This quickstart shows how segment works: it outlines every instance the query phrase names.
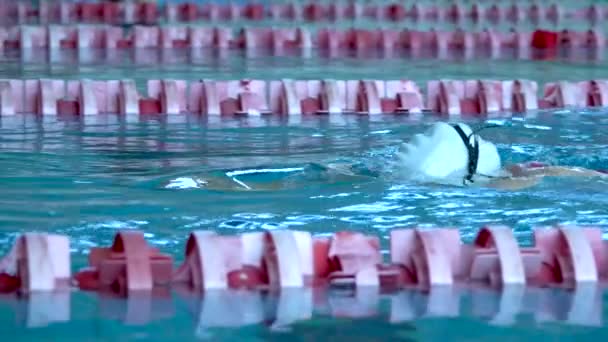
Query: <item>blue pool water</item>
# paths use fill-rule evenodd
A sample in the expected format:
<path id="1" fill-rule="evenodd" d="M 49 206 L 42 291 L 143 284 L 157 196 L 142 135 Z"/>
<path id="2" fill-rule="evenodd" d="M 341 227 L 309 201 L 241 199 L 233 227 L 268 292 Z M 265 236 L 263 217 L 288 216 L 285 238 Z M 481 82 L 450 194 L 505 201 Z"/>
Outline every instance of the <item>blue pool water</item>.
<path id="1" fill-rule="evenodd" d="M 390 228 L 423 225 L 459 227 L 465 238 L 471 238 L 482 225 L 494 222 L 512 226 L 522 241 L 527 241 L 531 226 L 561 223 L 604 225 L 608 223 L 606 181 L 594 179 L 549 179 L 532 189 L 512 192 L 408 183 L 399 177 L 399 167 L 389 166 L 400 143 L 429 126 L 433 118 L 339 116 L 335 118 L 304 118 L 293 122 L 259 118 L 228 119 L 212 122 L 192 116 L 142 120 L 136 117 L 119 120 L 114 116 L 94 119 L 61 121 L 20 116 L 2 121 L 0 160 L 4 166 L 0 172 L 3 201 L 0 241 L 7 243 L 18 232 L 43 229 L 72 235 L 76 261 L 92 246 L 108 244 L 118 228 L 139 228 L 149 233 L 150 242 L 174 254 L 179 254 L 189 231 L 196 229 L 214 229 L 229 233 L 263 229 L 293 228 L 323 233 L 344 229 L 354 229 L 387 237 Z M 538 160 L 550 164 L 580 166 L 596 169 L 608 169 L 607 136 L 608 117 L 601 113 L 578 113 L 563 111 L 538 113 L 536 118 L 524 117 L 490 119 L 509 126 L 485 130 L 482 135 L 497 144 L 505 164 Z M 261 191 L 220 191 L 194 188 L 192 179 L 221 178 L 234 171 L 245 173 L 262 169 L 262 174 L 238 176 L 244 182 L 263 183 L 283 180 L 277 189 Z M 329 179 L 316 164 L 353 163 L 362 176 L 342 181 Z"/>
<path id="2" fill-rule="evenodd" d="M 89 247 L 109 245 L 119 229 L 142 229 L 151 244 L 181 260 L 186 237 L 193 230 L 213 230 L 227 234 L 282 228 L 306 230 L 320 235 L 346 229 L 379 236 L 386 251 L 390 228 L 422 226 L 457 227 L 464 240 L 470 240 L 483 224 L 500 223 L 511 226 L 521 244 L 531 243 L 531 227 L 565 223 L 606 226 L 608 220 L 606 182 L 595 180 L 551 179 L 529 190 L 511 192 L 414 184 L 402 181 L 387 165 L 399 143 L 428 126 L 435 119 L 407 117 L 354 117 L 308 118 L 286 122 L 275 119 L 254 118 L 210 120 L 189 116 L 149 119 L 108 117 L 82 120 L 55 120 L 22 116 L 2 120 L 0 147 L 0 188 L 3 195 L 0 219 L 0 239 L 4 252 L 18 233 L 37 230 L 70 235 L 75 268 L 84 267 Z M 462 293 L 459 306 L 454 317 L 424 317 L 427 308 L 424 296 L 404 304 L 389 296 L 381 299 L 370 317 L 357 320 L 335 318 L 317 309 L 315 317 L 278 330 L 256 323 L 236 328 L 201 328 L 201 306 L 177 295 L 155 305 L 159 312 L 150 323 L 132 326 L 126 323 L 126 303 L 119 301 L 113 305 L 93 294 L 73 293 L 70 321 L 33 329 L 27 304 L 18 305 L 11 298 L 0 299 L 1 330 L 30 340 L 50 335 L 65 338 L 87 337 L 168 340 L 208 338 L 268 339 L 290 337 L 303 340 L 311 336 L 368 340 L 378 336 L 415 340 L 447 336 L 504 338 L 549 336 L 599 336 L 605 329 L 586 327 L 592 322 L 567 322 L 579 305 L 591 305 L 587 293 L 576 301 L 568 293 L 548 295 L 544 306 L 526 299 L 523 303 L 532 308 L 507 325 L 490 325 L 500 298 L 497 294 Z M 483 132 L 484 137 L 496 143 L 505 163 L 538 160 L 555 164 L 608 168 L 606 154 L 608 119 L 606 113 L 563 110 L 530 114 L 524 117 L 490 119 L 508 126 Z M 254 192 L 215 191 L 193 188 L 180 189 L 167 186 L 174 180 L 258 169 L 272 170 L 256 176 L 255 181 L 272 181 L 285 176 L 282 171 L 304 168 L 285 189 Z M 355 179 L 341 183 L 330 183 L 311 163 L 337 162 L 353 162 L 364 172 L 378 177 Z M 390 324 L 391 311 L 396 305 L 419 307 L 412 319 Z M 596 293 L 601 327 L 606 317 L 601 293 Z M 551 309 L 553 320 L 543 316 L 540 308 Z M 222 308 L 210 307 L 221 315 Z M 341 309 L 339 302 L 329 307 Z"/>
<path id="3" fill-rule="evenodd" d="M 208 119 L 189 115 L 151 118 L 104 116 L 83 118 L 41 118 L 25 115 L 0 119 L 0 252 L 6 252 L 17 234 L 28 231 L 52 232 L 70 235 L 74 270 L 86 265 L 89 248 L 109 245 L 118 229 L 143 229 L 149 243 L 181 261 L 185 241 L 192 230 L 213 230 L 227 234 L 283 228 L 305 230 L 319 236 L 345 229 L 379 236 L 385 253 L 392 228 L 421 226 L 456 227 L 465 241 L 470 241 L 483 225 L 495 223 L 511 225 L 520 244 L 531 244 L 531 228 L 559 223 L 596 225 L 608 232 L 608 183 L 595 179 L 547 179 L 534 188 L 515 192 L 415 184 L 402 179 L 390 163 L 399 144 L 437 120 L 432 116 L 333 116 L 329 117 Z M 61 339 L 68 340 L 126 339 L 161 340 L 256 340 L 291 339 L 361 340 L 394 339 L 412 341 L 457 337 L 463 340 L 599 339 L 606 335 L 607 302 L 602 291 L 592 289 L 569 293 L 558 291 L 531 292 L 521 297 L 482 292 L 449 293 L 430 306 L 431 300 L 414 292 L 382 297 L 378 301 L 343 299 L 337 296 L 316 306 L 313 317 L 282 327 L 273 326 L 273 299 L 237 294 L 222 304 L 176 294 L 168 299 L 157 299 L 149 311 L 145 302 L 129 303 L 79 291 L 48 306 L 43 297 L 26 303 L 10 296 L 0 297 L 0 332 L 19 340 Z M 481 59 L 473 61 L 424 59 L 338 58 L 247 58 L 232 54 L 227 58 L 190 58 L 178 52 L 163 66 L 158 52 L 149 52 L 143 63 L 125 55 L 111 63 L 93 58 L 83 61 L 66 55 L 51 62 L 7 54 L 2 58 L 1 78 L 135 78 L 142 90 L 145 78 L 324 78 L 409 78 L 421 82 L 436 78 L 529 78 L 542 82 L 565 79 L 577 80 L 607 77 L 604 60 L 517 61 Z M 496 143 L 504 163 L 535 161 L 608 170 L 608 113 L 604 110 L 575 110 L 565 109 L 486 119 L 504 126 L 482 132 L 483 137 Z M 278 189 L 254 192 L 208 190 L 185 186 L 177 187 L 175 181 L 222 175 L 261 169 L 268 170 L 248 179 L 263 182 L 289 179 Z M 232 306 L 261 312 L 265 323 L 239 325 L 229 328 L 206 327 L 211 321 L 237 315 L 226 311 Z M 363 176 L 333 183 L 316 164 L 353 163 Z M 43 324 L 49 308 L 69 309 L 69 321 Z M 521 312 L 510 320 L 509 304 L 521 299 Z M 129 325 L 129 320 L 151 315 L 147 324 Z M 352 314 L 369 313 L 362 318 L 335 317 L 340 311 Z M 463 119 L 474 125 L 483 119 Z"/>

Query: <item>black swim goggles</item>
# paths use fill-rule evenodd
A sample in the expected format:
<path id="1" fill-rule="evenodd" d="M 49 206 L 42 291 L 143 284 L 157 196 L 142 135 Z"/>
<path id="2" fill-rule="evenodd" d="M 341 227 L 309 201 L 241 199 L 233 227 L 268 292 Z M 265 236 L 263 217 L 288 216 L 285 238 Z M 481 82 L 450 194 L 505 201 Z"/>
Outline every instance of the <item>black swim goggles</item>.
<path id="1" fill-rule="evenodd" d="M 489 178 L 503 178 L 499 177 L 481 174 L 477 170 L 479 159 L 479 142 L 477 133 L 483 130 L 490 128 L 496 128 L 501 127 L 501 125 L 493 124 L 487 124 L 475 129 L 467 136 L 461 127 L 457 124 L 450 125 L 454 128 L 461 138 L 467 149 L 468 154 L 468 158 L 467 175 L 463 179 L 463 185 L 467 185 L 467 182 L 474 183 L 473 176 L 477 174 L 478 175 Z M 473 143 L 471 143 L 471 137 L 473 137 Z"/>

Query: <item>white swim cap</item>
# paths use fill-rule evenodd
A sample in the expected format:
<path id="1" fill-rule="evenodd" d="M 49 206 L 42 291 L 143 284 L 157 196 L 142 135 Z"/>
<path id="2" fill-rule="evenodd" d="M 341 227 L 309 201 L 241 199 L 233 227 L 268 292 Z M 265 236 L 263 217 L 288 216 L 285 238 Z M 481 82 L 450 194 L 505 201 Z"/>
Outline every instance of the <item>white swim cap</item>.
<path id="1" fill-rule="evenodd" d="M 397 155 L 407 177 L 419 181 L 429 181 L 448 184 L 462 185 L 464 178 L 468 175 L 469 152 L 463 140 L 455 128 L 451 125 L 443 122 L 436 123 L 423 134 L 416 134 L 410 142 L 404 144 L 401 150 Z M 479 154 L 476 172 L 472 179 L 476 182 L 489 179 L 482 176 L 499 176 L 501 172 L 501 160 L 495 145 L 477 136 L 479 147 Z M 473 132 L 468 125 L 460 123 L 458 125 L 469 139 L 471 145 L 474 145 L 474 137 L 469 135 Z"/>

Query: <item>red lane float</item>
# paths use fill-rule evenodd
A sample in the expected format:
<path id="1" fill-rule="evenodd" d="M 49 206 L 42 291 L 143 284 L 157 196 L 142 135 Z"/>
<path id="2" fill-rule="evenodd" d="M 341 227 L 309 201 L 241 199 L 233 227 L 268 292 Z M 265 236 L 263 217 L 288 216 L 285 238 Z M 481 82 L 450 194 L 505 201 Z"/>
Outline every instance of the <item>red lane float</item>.
<path id="1" fill-rule="evenodd" d="M 596 107 L 601 106 L 608 105 L 608 83 L 605 81 L 593 80 L 591 81 L 585 81 L 580 83 L 584 93 L 588 94 L 588 105 Z"/>
<path id="2" fill-rule="evenodd" d="M 170 256 L 160 253 L 157 249 L 149 247 L 140 232 L 129 232 L 125 231 L 116 235 L 113 245 L 108 248 L 93 248 L 89 255 L 89 262 L 90 268 L 82 270 L 75 275 L 75 279 L 81 289 L 102 291 L 106 290 L 128 294 L 139 291 L 150 291 L 155 287 L 168 285 L 171 281 L 172 277 L 173 260 Z"/>
<path id="3" fill-rule="evenodd" d="M 186 261 L 175 273 L 174 282 L 185 282 L 198 291 L 217 289 L 240 288 L 254 288 L 266 285 L 273 287 L 302 287 L 312 282 L 313 270 L 313 247 L 310 234 L 305 232 L 276 231 L 268 233 L 250 233 L 237 236 L 222 236 L 207 232 L 196 232 L 192 233 L 187 243 L 186 252 Z"/>
<path id="4" fill-rule="evenodd" d="M 538 95 L 538 83 L 528 80 L 428 80 L 425 95 L 414 81 L 408 80 L 299 80 L 288 79 L 266 81 L 262 80 L 232 80 L 226 81 L 202 80 L 193 82 L 182 80 L 147 80 L 146 94 L 140 94 L 134 81 L 129 79 L 104 81 L 82 80 L 0 80 L 0 116 L 8 116 L 18 114 L 63 115 L 131 114 L 150 115 L 165 114 L 174 115 L 190 113 L 210 116 L 233 115 L 306 115 L 352 113 L 370 115 L 383 114 L 424 113 L 428 112 L 444 115 L 485 115 L 504 112 L 522 113 L 539 109 L 563 108 L 604 107 L 608 105 L 608 80 L 550 82 L 544 85 L 542 95 Z"/>
<path id="5" fill-rule="evenodd" d="M 350 108 L 353 108 L 355 112 L 366 114 L 397 113 L 421 113 L 423 109 L 423 102 L 420 90 L 414 82 L 406 80 L 402 81 L 387 81 L 367 80 L 365 81 L 347 81 L 347 87 L 351 93 L 357 94 L 356 99 L 356 105 L 351 104 Z"/>
<path id="6" fill-rule="evenodd" d="M 135 87 L 135 82 L 131 80 L 113 81 L 91 81 L 87 80 L 71 81 L 43 79 L 39 80 L 0 80 L 0 115 L 13 115 L 17 113 L 31 113 L 45 115 L 87 115 L 105 113 L 130 114 L 143 113 L 140 109 L 140 98 Z"/>
<path id="7" fill-rule="evenodd" d="M 123 320 L 129 324 L 144 324 L 154 319 L 171 316 L 174 312 L 169 290 L 174 289 L 199 316 L 199 328 L 218 326 L 236 326 L 265 323 L 280 326 L 311 318 L 315 312 L 353 318 L 377 314 L 381 295 L 391 292 L 390 322 L 408 321 L 422 316 L 447 316 L 460 314 L 461 297 L 471 296 L 472 314 L 484 316 L 494 323 L 503 324 L 513 321 L 518 313 L 532 314 L 538 321 L 563 320 L 576 324 L 601 324 L 601 290 L 608 279 L 608 242 L 603 239 L 600 228 L 562 226 L 533 229 L 534 244 L 520 248 L 509 226 L 486 226 L 481 229 L 470 244 L 462 243 L 457 229 L 441 228 L 391 230 L 388 259 L 383 258 L 378 237 L 344 231 L 325 237 L 314 237 L 309 232 L 281 230 L 230 235 L 221 235 L 208 231 L 192 231 L 185 247 L 185 260 L 174 269 L 173 258 L 146 244 L 142 231 L 119 231 L 111 247 L 91 249 L 88 266 L 71 275 L 69 241 L 66 236 L 28 232 L 18 238 L 9 254 L 0 260 L 0 291 L 4 293 L 27 293 L 27 326 L 41 326 L 69 319 L 69 283 L 82 290 L 99 292 L 101 316 Z M 327 287 L 351 288 L 350 296 L 332 296 Z M 544 287 L 564 288 L 568 291 L 562 297 L 540 289 Z M 45 319 L 31 315 L 29 311 L 46 313 Z M 225 308 L 238 308 L 238 316 Z M 116 301 L 116 295 L 126 296 L 126 300 Z M 259 290 L 273 290 L 263 297 Z M 493 293 L 483 289 L 500 289 Z M 3 302 L 14 297 L 4 296 Z M 555 305 L 563 299 L 565 305 Z"/>
<path id="8" fill-rule="evenodd" d="M 405 230 L 396 230 L 391 233 L 391 251 L 392 261 L 406 268 L 407 272 L 412 278 L 417 280 L 419 286 L 427 289 L 433 286 L 446 285 L 451 285 L 457 281 L 465 279 L 475 282 L 485 282 L 493 286 L 500 286 L 510 284 L 525 284 L 527 279 L 535 277 L 535 273 L 540 267 L 539 252 L 535 250 L 519 249 L 510 229 L 506 227 L 486 227 L 480 231 L 473 245 L 461 245 L 457 230 L 437 229 L 425 231 Z"/>
<path id="9" fill-rule="evenodd" d="M 188 111 L 187 104 L 186 91 L 187 85 L 186 81 L 180 80 L 148 80 L 147 85 L 149 99 L 140 99 L 139 107 L 140 113 L 150 113 L 157 114 L 161 113 L 170 114 L 179 114 Z"/>
<path id="10" fill-rule="evenodd" d="M 496 112 L 503 110 L 502 101 L 502 82 L 478 81 L 441 80 L 428 82 L 427 95 L 427 107 L 433 111 L 439 113 L 451 115 L 459 115 L 463 113 L 481 113 Z"/>
<path id="11" fill-rule="evenodd" d="M 563 82 L 551 83 L 547 83 L 544 87 L 544 91 L 543 98 L 539 104 L 540 108 L 552 108 L 569 106 L 573 106 L 577 107 L 586 106 L 591 95 L 583 92 L 587 90 L 578 83 L 561 81 Z"/>
<path id="12" fill-rule="evenodd" d="M 6 293 L 17 291 L 29 295 L 39 292 L 46 292 L 65 291 L 70 289 L 71 272 L 69 244 L 69 238 L 61 235 L 37 233 L 26 233 L 18 238 L 9 253 L 0 262 L 0 292 Z"/>
<path id="13" fill-rule="evenodd" d="M 142 232 L 128 231 L 118 233 L 111 248 L 92 248 L 89 258 L 89 267 L 78 271 L 73 278 L 76 285 L 83 290 L 107 291 L 126 295 L 181 285 L 195 292 L 234 289 L 264 289 L 326 287 L 375 288 L 379 290 L 411 288 L 429 291 L 437 286 L 452 285 L 458 283 L 496 288 L 517 285 L 539 287 L 554 286 L 572 289 L 587 283 L 602 283 L 608 280 L 608 242 L 603 241 L 600 228 L 572 227 L 538 228 L 534 230 L 534 246 L 519 247 L 510 228 L 503 226 L 488 226 L 481 229 L 472 244 L 462 244 L 457 229 L 395 229 L 390 232 L 390 262 L 384 263 L 377 237 L 346 231 L 336 233 L 330 237 L 314 237 L 308 232 L 280 230 L 227 236 L 208 232 L 193 232 L 187 242 L 185 260 L 179 268 L 173 268 L 173 258 L 147 245 Z M 1 263 L 0 287 L 4 292 L 23 291 L 51 291 L 66 287 L 71 278 L 67 237 L 42 234 L 27 234 L 19 238 L 12 251 Z"/>
<path id="14" fill-rule="evenodd" d="M 190 97 L 189 102 L 191 112 L 209 115 L 231 115 L 235 114 L 256 115 L 267 114 L 271 113 L 268 103 L 267 86 L 266 82 L 257 80 L 223 81 L 218 81 L 204 80 L 190 85 Z"/>
<path id="15" fill-rule="evenodd" d="M 260 49 L 271 50 L 277 54 L 286 49 L 303 48 L 312 48 L 312 38 L 309 31 L 299 28 L 292 29 L 288 28 L 281 29 L 261 28 L 255 27 L 253 28 L 244 28 L 238 33 L 234 39 L 230 39 L 229 45 L 247 50 L 252 49 Z"/>
<path id="16" fill-rule="evenodd" d="M 608 275 L 608 253 L 606 242 L 602 241 L 602 234 L 600 230 L 587 228 L 581 229 L 572 229 L 572 227 L 563 227 L 558 230 L 539 230 L 534 232 L 535 240 L 540 249 L 544 251 L 540 281 L 558 282 L 567 287 L 572 287 L 580 283 L 593 283 L 605 281 Z"/>
<path id="17" fill-rule="evenodd" d="M 383 4 L 347 2 L 320 3 L 316 2 L 300 3 L 290 2 L 266 5 L 260 3 L 228 4 L 184 2 L 177 3 L 171 2 L 161 6 L 152 2 L 77 2 L 65 1 L 41 2 L 38 7 L 28 3 L 3 0 L 0 4 L 0 15 L 4 22 L 26 23 L 30 22 L 53 23 L 106 23 L 119 24 L 173 22 L 188 22 L 201 20 L 212 21 L 224 21 L 249 20 L 255 21 L 272 20 L 292 20 L 316 22 L 322 21 L 365 20 L 400 22 L 407 20 L 420 21 L 436 21 L 441 20 L 455 22 L 469 21 L 478 22 L 497 23 L 505 21 L 516 22 L 528 21 L 536 22 L 545 20 L 555 22 L 565 19 L 577 19 L 581 21 L 599 22 L 606 17 L 607 6 L 594 4 L 577 9 L 565 8 L 556 3 L 541 3 L 500 5 L 477 2 L 466 5 L 459 2 L 440 6 L 430 3 L 416 3 L 408 6 L 400 3 Z"/>
<path id="18" fill-rule="evenodd" d="M 288 115 L 294 115 L 324 113 L 341 113 L 346 107 L 344 99 L 345 89 L 345 83 L 331 80 L 319 81 L 313 81 L 285 79 L 280 81 L 270 81 L 270 88 L 271 108 L 273 112 L 284 113 Z"/>
<path id="19" fill-rule="evenodd" d="M 316 32 L 303 28 L 265 28 L 247 27 L 237 31 L 226 27 L 209 27 L 193 25 L 175 26 L 149 26 L 137 25 L 129 29 L 109 25 L 89 26 L 50 25 L 46 26 L 17 26 L 6 28 L 0 28 L 0 49 L 106 49 L 155 48 L 160 49 L 201 48 L 259 50 L 269 51 L 279 55 L 286 51 L 310 49 L 314 47 L 332 52 L 341 51 L 378 51 L 388 52 L 406 50 L 418 53 L 423 49 L 433 51 L 440 57 L 456 52 L 463 52 L 467 57 L 476 51 L 487 51 L 494 57 L 505 51 L 517 50 L 520 54 L 527 52 L 531 49 L 576 51 L 583 49 L 597 50 L 606 47 L 606 37 L 597 29 L 582 31 L 565 30 L 561 31 L 550 31 L 542 30 L 528 31 L 512 30 L 505 32 L 491 30 L 469 31 L 458 29 L 454 31 L 420 31 L 408 29 L 380 29 L 376 30 L 362 29 L 339 29 L 319 28 Z"/>
<path id="20" fill-rule="evenodd" d="M 252 233 L 234 236 L 222 236 L 207 232 L 196 232 L 191 235 L 186 247 L 186 261 L 174 274 L 173 283 L 187 282 L 196 291 L 233 288 L 285 288 L 317 286 L 321 285 L 387 288 L 413 287 L 428 290 L 437 285 L 450 285 L 456 283 L 481 283 L 493 287 L 512 285 L 557 286 L 573 288 L 583 283 L 607 281 L 608 272 L 608 243 L 601 240 L 601 230 L 594 228 L 562 227 L 555 229 L 538 229 L 534 231 L 535 243 L 533 247 L 520 248 L 508 226 L 491 226 L 481 229 L 472 245 L 461 244 L 457 229 L 398 229 L 391 232 L 391 263 L 383 264 L 378 238 L 351 232 L 339 232 L 328 238 L 314 238 L 308 232 L 290 231 L 279 231 Z"/>

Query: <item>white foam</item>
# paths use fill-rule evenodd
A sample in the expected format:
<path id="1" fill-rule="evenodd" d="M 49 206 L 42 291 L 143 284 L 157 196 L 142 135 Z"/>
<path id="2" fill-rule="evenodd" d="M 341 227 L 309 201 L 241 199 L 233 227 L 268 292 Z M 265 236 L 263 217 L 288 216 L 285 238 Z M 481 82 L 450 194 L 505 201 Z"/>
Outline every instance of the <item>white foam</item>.
<path id="1" fill-rule="evenodd" d="M 287 220 L 305 222 L 318 221 L 326 219 L 328 219 L 331 217 L 320 215 L 314 215 L 308 214 L 310 215 L 306 215 L 288 216 L 286 218 Z"/>
<path id="2" fill-rule="evenodd" d="M 377 203 L 365 204 L 360 204 L 331 209 L 328 211 L 337 212 L 347 211 L 350 212 L 358 212 L 375 213 L 388 211 L 393 210 L 400 208 L 400 205 L 396 205 L 386 202 L 375 202 Z"/>
<path id="3" fill-rule="evenodd" d="M 277 217 L 277 215 L 276 214 L 268 213 L 252 213 L 246 212 L 248 213 L 237 213 L 232 216 L 234 217 L 246 219 L 272 219 Z"/>
<path id="4" fill-rule="evenodd" d="M 504 126 L 508 123 L 507 122 L 506 120 L 502 120 L 490 119 L 492 120 L 487 120 L 486 123 L 491 125 L 495 125 Z"/>
<path id="5" fill-rule="evenodd" d="M 377 131 L 374 131 L 370 132 L 370 135 L 374 135 L 385 134 L 391 133 L 391 130 L 381 130 Z"/>
<path id="6" fill-rule="evenodd" d="M 195 179 L 187 177 L 180 177 L 173 180 L 171 180 L 171 182 L 165 186 L 165 188 L 170 189 L 181 189 L 198 188 L 201 186 L 201 182 Z"/>
<path id="7" fill-rule="evenodd" d="M 376 216 L 371 219 L 372 222 L 384 224 L 393 223 L 401 223 L 404 221 L 409 221 L 418 218 L 418 216 L 416 215 L 401 215 L 397 216 Z"/>
<path id="8" fill-rule="evenodd" d="M 447 204 L 443 204 L 436 206 L 439 208 L 448 209 L 452 209 L 464 207 L 473 207 L 473 205 L 468 203 L 445 203 Z"/>
<path id="9" fill-rule="evenodd" d="M 297 167 L 299 168 L 291 168 L 269 169 L 261 169 L 239 170 L 227 172 L 226 171 L 226 175 L 229 177 L 233 177 L 243 175 L 262 173 L 287 173 L 301 171 L 305 170 L 301 167 Z"/>
<path id="10" fill-rule="evenodd" d="M 202 219 L 198 221 L 193 223 L 184 225 L 184 228 L 188 229 L 193 228 L 195 228 L 203 226 L 209 226 L 213 224 L 215 224 L 215 220 L 206 219 Z"/>
<path id="11" fill-rule="evenodd" d="M 166 239 L 157 239 L 155 240 L 150 240 L 150 243 L 156 245 L 167 245 L 171 243 L 173 243 L 172 242 Z"/>
<path id="12" fill-rule="evenodd" d="M 97 243 L 94 242 L 89 240 L 83 239 L 79 239 L 78 241 L 78 245 L 79 244 L 86 247 L 90 248 L 91 247 L 97 247 Z"/>
<path id="13" fill-rule="evenodd" d="M 539 125 L 524 124 L 525 129 L 526 128 L 542 130 L 551 130 L 551 127 Z"/>
<path id="14" fill-rule="evenodd" d="M 511 146 L 512 151 L 516 152 L 517 153 L 522 153 L 522 154 L 526 153 L 525 149 L 519 146 L 512 145 L 514 146 Z"/>
<path id="15" fill-rule="evenodd" d="M 108 221 L 99 223 L 90 223 L 85 226 L 84 229 L 115 229 L 119 230 L 126 229 L 137 229 L 137 227 L 146 225 L 150 222 L 142 220 L 132 220 L 124 221 L 112 220 Z M 77 230 L 80 228 L 78 227 L 75 229 Z"/>
<path id="16" fill-rule="evenodd" d="M 329 199 L 335 198 L 353 196 L 351 195 L 359 194 L 359 192 L 355 192 L 353 193 L 340 193 L 332 195 L 325 195 L 311 196 L 310 199 L 328 198 Z"/>
<path id="17" fill-rule="evenodd" d="M 430 197 L 420 194 L 412 192 L 394 192 L 384 196 L 384 199 L 389 200 L 401 200 L 410 199 L 414 200 L 429 199 Z"/>
<path id="18" fill-rule="evenodd" d="M 520 216 L 535 215 L 539 215 L 552 214 L 560 211 L 562 209 L 550 208 L 535 208 L 533 209 L 513 210 L 509 210 L 503 211 L 503 215 L 506 216 Z"/>

